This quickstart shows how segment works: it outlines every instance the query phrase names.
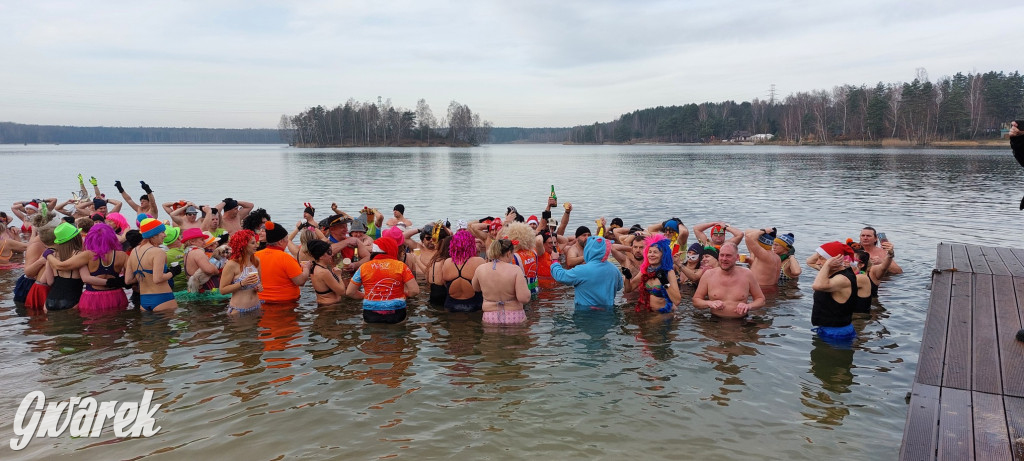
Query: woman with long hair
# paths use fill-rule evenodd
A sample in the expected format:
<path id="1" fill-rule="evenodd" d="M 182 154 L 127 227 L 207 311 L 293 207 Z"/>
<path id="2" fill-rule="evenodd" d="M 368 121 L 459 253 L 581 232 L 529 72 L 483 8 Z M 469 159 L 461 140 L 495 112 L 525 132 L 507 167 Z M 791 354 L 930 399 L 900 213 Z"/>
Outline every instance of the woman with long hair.
<path id="1" fill-rule="evenodd" d="M 48 262 L 55 259 L 61 262 L 68 261 L 83 251 L 83 242 L 80 229 L 71 224 L 64 222 L 54 229 L 56 249 L 55 254 L 48 257 L 47 269 L 44 275 L 44 280 L 51 288 L 46 299 L 46 310 L 53 311 L 70 309 L 78 306 L 82 293 L 83 283 L 78 270 L 81 265 L 68 269 L 65 276 L 65 271 L 57 268 Z"/>
<path id="2" fill-rule="evenodd" d="M 315 240 L 309 242 L 307 246 L 312 263 L 310 267 L 310 278 L 318 303 L 322 305 L 334 304 L 341 300 L 345 293 L 346 285 L 334 268 L 331 245 L 323 240 Z"/>
<path id="3" fill-rule="evenodd" d="M 506 238 L 512 242 L 515 247 L 514 256 L 514 263 L 522 269 L 531 293 L 536 295 L 539 291 L 538 280 L 538 255 L 545 251 L 542 241 L 538 242 L 535 231 L 528 224 L 517 222 L 513 222 L 506 225 L 499 233 L 499 238 Z"/>
<path id="4" fill-rule="evenodd" d="M 475 272 L 472 284 L 473 288 L 482 294 L 483 324 L 520 324 L 526 321 L 524 304 L 530 301 L 531 293 L 522 271 L 515 261 L 515 244 L 506 238 L 493 240 L 486 253 L 490 262 L 479 266 Z"/>
<path id="5" fill-rule="evenodd" d="M 449 251 L 451 258 L 445 261 L 442 267 L 442 277 L 447 288 L 447 293 L 444 305 L 449 312 L 473 312 L 481 310 L 483 299 L 482 295 L 474 289 L 471 277 L 475 274 L 477 268 L 486 262 L 483 258 L 477 256 L 476 239 L 468 230 L 461 229 L 451 238 Z"/>
<path id="6" fill-rule="evenodd" d="M 80 277 L 86 284 L 79 303 L 80 312 L 84 314 L 101 312 L 109 310 L 123 310 L 127 308 L 128 301 L 124 291 L 124 280 L 120 278 L 127 259 L 126 253 L 121 250 L 122 246 L 115 231 L 104 223 L 96 223 L 84 239 L 84 248 L 93 254 L 92 260 L 86 265 L 81 267 L 79 271 Z"/>
<path id="7" fill-rule="evenodd" d="M 232 234 L 228 242 L 231 252 L 230 259 L 225 265 L 221 274 L 219 288 L 220 294 L 231 295 L 227 311 L 228 315 L 251 313 L 259 310 L 262 303 L 258 297 L 258 292 L 262 290 L 258 259 L 255 255 L 259 243 L 256 234 L 252 231 L 243 229 Z"/>
<path id="8" fill-rule="evenodd" d="M 140 230 L 143 240 L 133 251 L 126 264 L 126 283 L 131 284 L 138 281 L 139 285 L 141 307 L 150 312 L 159 312 L 177 309 L 177 305 L 174 295 L 168 282 L 174 275 L 166 265 L 166 253 L 159 246 L 164 240 L 166 227 L 159 220 L 147 218 L 140 223 Z"/>
<path id="9" fill-rule="evenodd" d="M 656 311 L 662 313 L 674 312 L 681 299 L 678 284 L 678 280 L 674 270 L 670 242 L 664 235 L 655 234 L 646 239 L 644 252 L 646 256 L 640 268 L 640 273 L 634 276 L 632 280 L 627 280 L 624 287 L 626 294 L 638 288 L 640 292 L 636 307 L 636 312 L 647 312 Z"/>
<path id="10" fill-rule="evenodd" d="M 429 304 L 437 306 L 443 306 L 448 293 L 447 288 L 442 276 L 442 269 L 445 263 L 450 257 L 450 248 L 451 236 L 445 236 L 438 242 L 437 249 L 426 265 L 425 277 L 430 289 L 429 294 Z"/>

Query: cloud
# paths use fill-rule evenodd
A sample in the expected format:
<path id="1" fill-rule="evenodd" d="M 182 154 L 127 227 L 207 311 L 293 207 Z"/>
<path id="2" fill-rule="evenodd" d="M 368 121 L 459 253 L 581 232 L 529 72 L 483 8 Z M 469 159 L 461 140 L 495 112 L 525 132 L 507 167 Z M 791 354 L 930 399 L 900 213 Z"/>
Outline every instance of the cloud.
<path id="1" fill-rule="evenodd" d="M 0 95 L 0 119 L 27 123 L 244 127 L 273 127 L 282 113 L 296 113 L 311 105 L 333 106 L 351 97 L 364 102 L 390 96 L 396 106 L 411 107 L 422 97 L 438 112 L 456 99 L 498 126 L 561 126 L 607 120 L 638 108 L 694 102 L 765 98 L 772 83 L 781 96 L 798 91 L 913 79 L 916 67 L 926 68 L 933 79 L 960 71 L 1016 70 L 1012 42 L 1024 7 L 1001 5 L 997 9 L 974 3 L 870 0 L 844 3 L 783 0 L 749 2 L 691 1 L 427 2 L 245 1 L 156 3 L 118 1 L 89 3 L 44 0 L 0 7 L 0 59 L 11 64 L 0 69 L 0 85 L 11 90 Z"/>

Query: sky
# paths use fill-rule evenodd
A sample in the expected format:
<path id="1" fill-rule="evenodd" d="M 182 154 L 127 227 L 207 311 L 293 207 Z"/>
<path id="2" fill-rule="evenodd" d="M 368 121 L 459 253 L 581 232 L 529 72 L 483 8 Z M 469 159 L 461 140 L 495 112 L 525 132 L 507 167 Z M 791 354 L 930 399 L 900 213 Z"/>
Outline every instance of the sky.
<path id="1" fill-rule="evenodd" d="M 798 91 L 829 90 L 838 85 L 912 81 L 922 67 L 932 81 L 961 72 L 1018 71 L 1024 60 L 1024 2 L 883 0 L 833 1 L 760 0 L 632 1 L 597 0 L 497 1 L 230 1 L 0 1 L 0 121 L 45 125 L 275 128 L 282 115 L 294 115 L 316 104 L 331 108 L 351 99 L 364 102 L 390 99 L 395 107 L 412 109 L 424 98 L 438 118 L 444 115 L 451 100 L 459 102 L 497 127 L 556 127 L 605 122 L 636 109 L 710 101 L 768 99 L 773 84 L 777 99 Z"/>

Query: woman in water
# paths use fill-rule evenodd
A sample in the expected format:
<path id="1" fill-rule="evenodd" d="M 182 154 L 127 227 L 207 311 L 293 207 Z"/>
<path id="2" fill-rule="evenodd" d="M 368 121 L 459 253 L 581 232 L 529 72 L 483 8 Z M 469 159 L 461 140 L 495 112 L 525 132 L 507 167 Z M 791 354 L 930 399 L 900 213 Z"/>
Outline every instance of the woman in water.
<path id="1" fill-rule="evenodd" d="M 773 240 L 772 251 L 780 257 L 781 261 L 781 267 L 778 281 L 780 285 L 792 280 L 796 280 L 802 272 L 799 261 L 794 257 L 795 251 L 794 245 L 795 241 L 795 236 L 791 233 L 779 235 Z"/>
<path id="2" fill-rule="evenodd" d="M 225 264 L 221 277 L 219 287 L 220 294 L 231 295 L 227 312 L 230 315 L 250 313 L 258 310 L 262 304 L 258 297 L 258 292 L 262 290 L 260 282 L 259 261 L 255 256 L 258 241 L 255 233 L 251 231 L 242 229 L 232 234 L 228 243 L 231 250 L 230 260 Z"/>
<path id="3" fill-rule="evenodd" d="M 482 258 L 477 256 L 476 239 L 468 230 L 460 229 L 451 239 L 449 252 L 451 257 L 443 264 L 441 273 L 448 291 L 444 305 L 449 312 L 473 312 L 481 310 L 483 298 L 480 293 L 474 290 L 471 277 L 475 274 L 477 267 L 487 262 Z"/>
<path id="4" fill-rule="evenodd" d="M 125 310 L 129 304 L 123 289 L 124 285 L 123 280 L 119 277 L 123 270 L 127 259 L 126 253 L 121 250 L 122 246 L 115 231 L 104 223 L 96 223 L 84 239 L 85 248 L 94 255 L 87 265 L 80 267 L 80 277 L 86 282 L 85 291 L 82 295 L 79 304 L 80 312 L 84 314 L 116 310 Z"/>
<path id="5" fill-rule="evenodd" d="M 145 218 L 140 225 L 140 229 L 143 240 L 141 244 L 134 249 L 126 264 L 126 285 L 139 281 L 140 299 L 141 307 L 150 312 L 159 312 L 177 309 L 177 305 L 174 295 L 168 282 L 173 276 L 166 266 L 166 253 L 159 247 L 165 236 L 165 225 L 153 218 Z"/>
<path id="6" fill-rule="evenodd" d="M 684 282 L 691 287 L 696 287 L 700 279 L 704 272 L 702 265 L 703 262 L 704 248 L 699 242 L 694 242 L 687 250 L 685 254 L 685 260 L 682 264 L 678 265 L 679 272 L 685 278 Z"/>
<path id="7" fill-rule="evenodd" d="M 429 304 L 436 306 L 443 306 L 448 293 L 446 285 L 442 277 L 442 269 L 445 263 L 450 257 L 450 248 L 451 236 L 447 236 L 439 240 L 437 250 L 426 265 L 425 277 L 430 289 L 429 294 Z"/>
<path id="8" fill-rule="evenodd" d="M 51 288 L 46 299 L 46 310 L 51 311 L 64 310 L 77 307 L 82 294 L 83 282 L 78 271 L 83 264 L 79 264 L 66 270 L 62 270 L 55 267 L 49 261 L 65 262 L 80 254 L 83 249 L 83 242 L 80 229 L 66 222 L 61 224 L 54 230 L 56 249 L 56 253 L 48 257 L 48 266 L 44 274 L 44 280 Z M 91 254 L 85 262 L 91 259 Z"/>
<path id="9" fill-rule="evenodd" d="M 669 240 L 662 234 L 655 234 L 647 238 L 644 252 L 646 256 L 640 268 L 640 273 L 625 282 L 624 292 L 628 293 L 636 289 L 641 290 L 636 307 L 636 312 L 647 312 L 656 311 L 662 313 L 670 313 L 676 311 L 676 307 L 681 300 L 676 274 L 674 270 L 670 244 Z"/>
<path id="10" fill-rule="evenodd" d="M 210 290 L 219 286 L 220 282 L 218 276 L 221 272 L 215 265 L 211 263 L 209 257 L 204 249 L 206 245 L 209 236 L 205 234 L 197 227 L 187 229 L 183 230 L 181 237 L 182 246 L 185 248 L 184 253 L 183 264 L 185 279 L 188 280 L 200 270 L 209 277 L 202 277 L 198 280 L 206 279 L 199 291 L 204 292 Z"/>
<path id="11" fill-rule="evenodd" d="M 531 300 L 531 293 L 521 268 L 515 264 L 514 250 L 515 246 L 509 239 L 497 239 L 492 242 L 487 251 L 487 255 L 490 262 L 476 267 L 471 287 L 482 294 L 483 324 L 520 324 L 527 321 L 523 305 Z"/>
<path id="12" fill-rule="evenodd" d="M 513 222 L 505 226 L 499 234 L 499 238 L 507 238 L 515 244 L 514 263 L 521 268 L 525 276 L 531 293 L 536 295 L 539 291 L 538 280 L 538 254 L 543 253 L 544 249 L 543 243 L 538 241 L 535 231 L 526 223 Z M 487 255 L 491 254 L 489 247 Z"/>
<path id="13" fill-rule="evenodd" d="M 318 304 L 325 305 L 334 304 L 340 301 L 345 294 L 346 287 L 339 275 L 340 270 L 336 272 L 333 262 L 333 256 L 330 244 L 323 240 L 313 240 L 308 243 L 308 250 L 312 263 L 310 267 L 310 280 L 315 293 Z"/>

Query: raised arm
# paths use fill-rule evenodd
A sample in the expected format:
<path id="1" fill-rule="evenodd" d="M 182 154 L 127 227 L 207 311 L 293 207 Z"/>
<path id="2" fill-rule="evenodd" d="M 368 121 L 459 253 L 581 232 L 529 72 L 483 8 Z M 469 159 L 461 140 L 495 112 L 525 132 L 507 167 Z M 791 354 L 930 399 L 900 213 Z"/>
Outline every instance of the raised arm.
<path id="1" fill-rule="evenodd" d="M 765 229 L 748 229 L 744 231 L 745 242 L 747 249 L 754 257 L 765 261 L 776 255 L 770 250 L 765 249 L 759 244 L 758 240 L 761 235 L 765 233 Z"/>

